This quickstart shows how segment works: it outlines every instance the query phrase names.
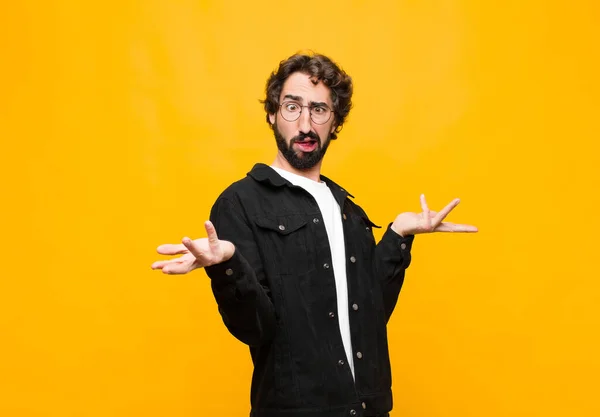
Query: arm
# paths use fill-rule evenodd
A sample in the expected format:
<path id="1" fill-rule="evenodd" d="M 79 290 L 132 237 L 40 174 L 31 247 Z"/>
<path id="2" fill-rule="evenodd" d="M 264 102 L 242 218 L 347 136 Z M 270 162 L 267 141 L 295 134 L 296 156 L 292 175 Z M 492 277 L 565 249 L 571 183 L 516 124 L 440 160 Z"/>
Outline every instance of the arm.
<path id="1" fill-rule="evenodd" d="M 205 223 L 207 238 L 192 240 L 186 237 L 177 245 L 168 244 L 157 247 L 158 253 L 166 255 L 183 255 L 178 258 L 154 262 L 152 269 L 160 269 L 167 274 L 186 274 L 198 268 L 204 268 L 211 280 L 211 286 L 221 315 L 226 326 L 231 333 L 242 342 L 252 346 L 264 344 L 272 339 L 275 329 L 275 312 L 270 297 L 270 292 L 263 271 L 262 262 L 251 230 L 247 223 L 243 214 L 235 205 L 225 198 L 220 198 L 211 210 L 211 221 Z M 215 225 L 224 240 L 219 239 L 216 232 Z"/>
<path id="2" fill-rule="evenodd" d="M 382 238 L 375 248 L 375 264 L 378 277 L 380 277 L 383 296 L 384 308 L 387 323 L 395 307 L 404 281 L 405 271 L 411 263 L 411 249 L 414 238 L 414 235 L 409 235 L 402 237 L 395 232 L 390 225 Z"/>
<path id="3" fill-rule="evenodd" d="M 387 321 L 390 317 L 396 304 L 403 283 L 406 268 L 410 265 L 411 259 L 410 251 L 415 234 L 439 232 L 465 232 L 470 233 L 479 231 L 475 226 L 443 222 L 446 216 L 459 204 L 460 200 L 455 199 L 439 212 L 430 211 L 425 200 L 425 196 L 421 194 L 421 206 L 423 211 L 417 214 L 408 212 L 399 214 L 390 226 L 375 249 L 375 258 L 377 271 L 382 280 L 382 288 Z"/>
<path id="4" fill-rule="evenodd" d="M 270 296 L 270 290 L 266 281 L 261 258 L 253 234 L 242 213 L 231 201 L 221 197 L 213 207 L 210 218 L 219 232 L 221 238 L 231 241 L 235 246 L 235 251 L 229 260 L 206 268 L 206 273 L 211 279 L 211 286 L 222 317 L 225 325 L 232 334 L 241 341 L 249 345 L 260 345 L 272 340 L 275 328 L 275 312 Z"/>

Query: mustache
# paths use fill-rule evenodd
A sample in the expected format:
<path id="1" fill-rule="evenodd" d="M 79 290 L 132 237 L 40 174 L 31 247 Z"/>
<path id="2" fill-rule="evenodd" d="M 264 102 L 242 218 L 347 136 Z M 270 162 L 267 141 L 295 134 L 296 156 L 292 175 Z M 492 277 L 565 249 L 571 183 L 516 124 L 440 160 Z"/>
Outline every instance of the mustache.
<path id="1" fill-rule="evenodd" d="M 292 144 L 299 141 L 303 141 L 307 138 L 309 138 L 318 141 L 316 142 L 320 142 L 320 137 L 314 132 L 311 131 L 307 133 L 302 133 L 296 136 L 290 141 L 291 143 Z"/>

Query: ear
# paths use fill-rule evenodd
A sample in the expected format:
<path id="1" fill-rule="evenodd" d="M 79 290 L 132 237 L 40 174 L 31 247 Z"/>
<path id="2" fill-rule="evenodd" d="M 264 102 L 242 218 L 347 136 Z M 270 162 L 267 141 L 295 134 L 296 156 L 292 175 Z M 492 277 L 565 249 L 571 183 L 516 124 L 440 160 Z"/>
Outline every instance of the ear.
<path id="1" fill-rule="evenodd" d="M 275 121 L 275 119 L 276 115 L 274 114 L 269 114 L 269 121 L 271 125 L 274 125 Z"/>
<path id="2" fill-rule="evenodd" d="M 330 131 L 330 134 L 335 132 L 336 128 L 337 130 L 337 125 L 335 122 L 334 125 L 333 123 Z"/>

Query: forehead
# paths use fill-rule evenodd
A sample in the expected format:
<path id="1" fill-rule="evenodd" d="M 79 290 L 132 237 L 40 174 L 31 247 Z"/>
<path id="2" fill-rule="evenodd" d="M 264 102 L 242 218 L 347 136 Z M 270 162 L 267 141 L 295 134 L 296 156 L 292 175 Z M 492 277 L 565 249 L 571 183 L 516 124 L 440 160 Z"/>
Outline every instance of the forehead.
<path id="1" fill-rule="evenodd" d="M 283 85 L 280 97 L 280 102 L 284 99 L 286 95 L 301 97 L 304 104 L 311 102 L 324 102 L 331 106 L 331 97 L 330 90 L 321 80 L 315 85 L 308 74 L 296 72 L 289 76 Z"/>

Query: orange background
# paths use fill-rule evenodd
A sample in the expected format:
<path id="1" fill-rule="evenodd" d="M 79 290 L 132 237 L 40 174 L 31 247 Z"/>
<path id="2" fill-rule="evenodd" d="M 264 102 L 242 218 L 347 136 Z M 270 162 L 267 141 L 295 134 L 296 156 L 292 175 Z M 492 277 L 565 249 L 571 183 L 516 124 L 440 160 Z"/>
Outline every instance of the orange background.
<path id="1" fill-rule="evenodd" d="M 2 161 L 0 320 L 0 416 L 247 416 L 251 362 L 246 348 L 225 331 L 203 270 L 178 278 L 149 270 L 158 244 L 203 235 L 202 223 L 219 192 L 250 169 L 255 161 L 272 162 L 276 148 L 260 104 L 268 74 L 286 57 L 305 47 L 332 56 L 355 80 L 355 106 L 338 141 L 330 147 L 323 172 L 345 186 L 378 224 L 387 224 L 398 212 L 419 210 L 418 195 L 423 192 L 434 210 L 458 196 L 463 201 L 448 220 L 477 224 L 480 234 L 418 236 L 403 293 L 389 328 L 394 382 L 395 416 L 425 417 L 506 416 L 599 416 L 600 289 L 597 256 L 599 225 L 599 6 L 595 0 L 551 1 L 332 1 L 319 3 L 281 2 L 107 0 L 103 2 L 29 1 L 5 3 L 0 18 L 0 129 Z"/>

